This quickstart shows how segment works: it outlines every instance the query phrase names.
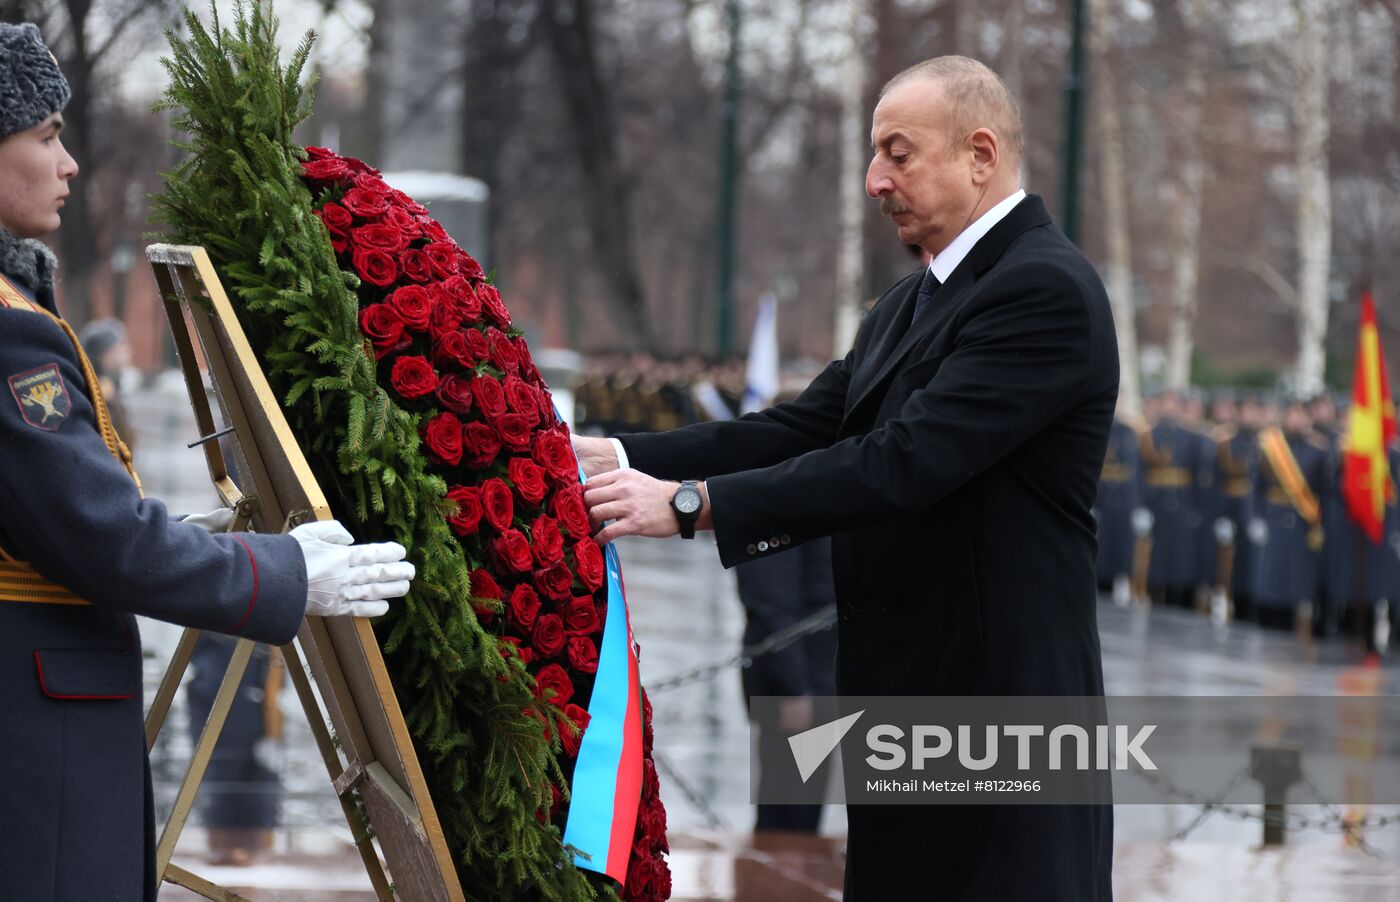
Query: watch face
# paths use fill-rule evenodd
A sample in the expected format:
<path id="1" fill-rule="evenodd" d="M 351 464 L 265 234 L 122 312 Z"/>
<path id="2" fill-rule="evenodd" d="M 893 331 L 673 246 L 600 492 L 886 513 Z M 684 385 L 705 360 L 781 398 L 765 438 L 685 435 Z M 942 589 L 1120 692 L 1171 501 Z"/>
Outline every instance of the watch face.
<path id="1" fill-rule="evenodd" d="M 699 492 L 694 490 L 683 490 L 676 493 L 674 499 L 674 503 L 677 510 L 682 513 L 689 514 L 697 512 L 701 506 L 701 498 Z"/>

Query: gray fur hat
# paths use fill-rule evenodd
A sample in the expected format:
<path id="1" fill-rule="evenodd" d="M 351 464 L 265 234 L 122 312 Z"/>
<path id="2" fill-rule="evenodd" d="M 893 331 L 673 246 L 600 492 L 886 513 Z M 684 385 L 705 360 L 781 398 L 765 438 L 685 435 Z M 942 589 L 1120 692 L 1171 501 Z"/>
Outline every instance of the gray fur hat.
<path id="1" fill-rule="evenodd" d="M 27 23 L 20 25 L 0 23 L 0 139 L 33 127 L 55 112 L 61 111 L 70 99 L 72 89 L 43 41 L 37 26 Z"/>

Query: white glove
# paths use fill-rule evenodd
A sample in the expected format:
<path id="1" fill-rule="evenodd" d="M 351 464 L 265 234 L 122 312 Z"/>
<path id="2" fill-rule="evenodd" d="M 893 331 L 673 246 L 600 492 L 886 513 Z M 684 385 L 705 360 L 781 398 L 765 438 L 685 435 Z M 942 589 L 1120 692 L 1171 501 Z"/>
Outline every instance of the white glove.
<path id="1" fill-rule="evenodd" d="M 183 517 L 179 522 L 197 526 L 209 533 L 226 533 L 235 520 L 236 512 L 229 508 L 220 508 L 204 514 L 194 514 Z"/>
<path id="2" fill-rule="evenodd" d="M 352 537 L 337 520 L 309 522 L 289 531 L 300 544 L 305 559 L 308 581 L 308 598 L 307 615 L 376 617 L 387 613 L 389 606 L 385 599 L 401 597 L 407 593 L 416 571 L 412 563 L 404 561 L 406 550 L 396 542 L 353 545 Z"/>
<path id="3" fill-rule="evenodd" d="M 1145 537 L 1151 533 L 1154 523 L 1154 517 L 1151 511 L 1144 507 L 1138 507 L 1132 512 L 1131 519 L 1132 528 L 1136 536 L 1140 538 Z"/>
<path id="4" fill-rule="evenodd" d="M 1214 525 L 1214 534 L 1218 545 L 1224 545 L 1232 543 L 1235 537 L 1235 526 L 1232 520 L 1226 517 L 1220 517 L 1215 520 Z"/>
<path id="5" fill-rule="evenodd" d="M 1267 542 L 1269 533 L 1267 523 L 1263 518 L 1254 518 L 1249 522 L 1247 533 L 1251 542 L 1256 545 L 1263 545 Z"/>

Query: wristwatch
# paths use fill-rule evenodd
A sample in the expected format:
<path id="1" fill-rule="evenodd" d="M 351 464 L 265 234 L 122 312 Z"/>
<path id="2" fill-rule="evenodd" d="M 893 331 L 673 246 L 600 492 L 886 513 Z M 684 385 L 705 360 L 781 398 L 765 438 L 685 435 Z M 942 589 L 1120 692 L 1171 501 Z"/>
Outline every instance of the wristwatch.
<path id="1" fill-rule="evenodd" d="M 685 539 L 693 539 L 695 534 L 695 526 L 702 508 L 703 500 L 696 480 L 686 480 L 681 482 L 679 487 L 673 495 L 670 504 L 678 522 L 680 536 Z"/>

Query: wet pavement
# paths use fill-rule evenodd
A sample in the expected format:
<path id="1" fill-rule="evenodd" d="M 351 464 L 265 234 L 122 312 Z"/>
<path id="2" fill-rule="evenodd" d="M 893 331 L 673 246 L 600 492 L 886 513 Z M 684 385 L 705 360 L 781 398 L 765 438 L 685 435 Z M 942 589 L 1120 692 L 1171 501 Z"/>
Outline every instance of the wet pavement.
<path id="1" fill-rule="evenodd" d="M 689 900 L 839 900 L 845 815 L 837 806 L 825 809 L 820 837 L 751 837 L 752 808 L 749 802 L 749 735 L 737 668 L 729 667 L 704 680 L 654 695 L 656 751 L 670 827 L 675 898 Z M 1339 830 L 1310 828 L 1290 834 L 1284 848 L 1262 850 L 1257 807 L 1229 815 L 1186 805 L 1120 805 L 1116 807 L 1115 891 L 1118 902 L 1279 900 L 1289 902 L 1400 900 L 1400 824 L 1365 834 L 1366 851 L 1349 844 Z M 1246 624 L 1215 628 L 1206 618 L 1176 610 L 1120 609 L 1102 601 L 1099 611 L 1106 680 L 1111 695 L 1332 695 L 1361 680 L 1372 680 L 1378 694 L 1400 694 L 1400 675 L 1393 658 L 1378 670 L 1359 670 L 1359 653 L 1343 641 L 1303 646 L 1290 634 L 1266 633 Z M 175 862 L 254 899 L 272 902 L 373 899 L 296 702 L 286 695 L 287 740 L 277 753 L 286 793 L 275 849 L 250 869 L 207 865 L 202 830 L 195 821 L 183 837 Z M 644 683 L 654 684 L 731 656 L 738 648 L 743 623 L 732 573 L 722 570 L 710 542 L 625 540 L 621 552 Z M 182 384 L 174 379 L 130 396 L 128 405 L 138 433 L 137 462 L 149 494 L 166 499 L 176 512 L 204 511 L 214 504 L 200 453 L 183 447 L 196 436 Z M 191 748 L 182 701 L 177 701 L 153 758 L 158 806 L 168 808 Z M 180 632 L 162 624 L 146 623 L 148 697 Z M 194 899 L 187 891 L 167 886 L 161 900 Z M 909 897 L 936 899 L 936 874 L 926 890 Z M 1315 805 L 1289 810 L 1320 815 Z M 1371 815 L 1400 813 L 1377 807 Z"/>

